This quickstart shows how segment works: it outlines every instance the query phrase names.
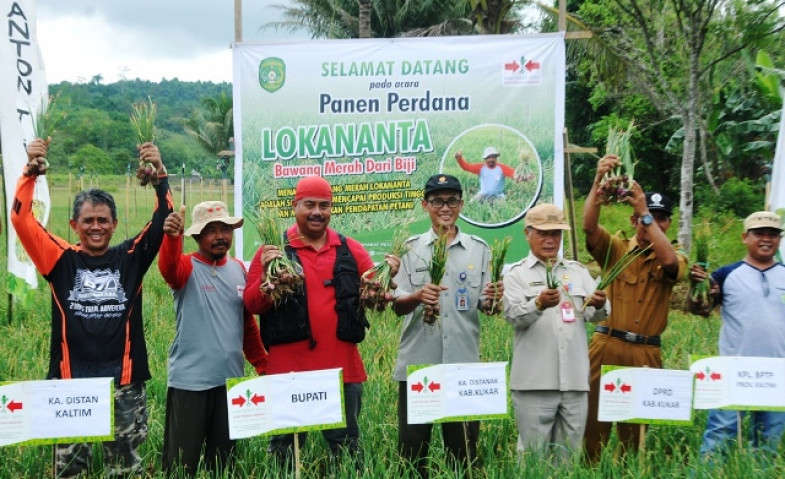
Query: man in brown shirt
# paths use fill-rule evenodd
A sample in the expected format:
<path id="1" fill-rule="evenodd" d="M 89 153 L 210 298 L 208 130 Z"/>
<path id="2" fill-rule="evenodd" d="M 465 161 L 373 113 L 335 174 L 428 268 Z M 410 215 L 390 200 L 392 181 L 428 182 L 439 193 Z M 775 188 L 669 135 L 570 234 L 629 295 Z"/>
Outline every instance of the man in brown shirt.
<path id="1" fill-rule="evenodd" d="M 622 199 L 633 207 L 631 223 L 635 230 L 635 236 L 628 240 L 624 234 L 613 236 L 598 223 L 602 200 L 600 190 L 601 181 L 607 172 L 619 165 L 619 157 L 608 155 L 599 160 L 595 179 L 585 203 L 583 223 L 588 251 L 600 264 L 608 268 L 617 262 L 630 250 L 647 249 L 619 274 L 607 289 L 611 304 L 611 316 L 596 327 L 589 348 L 590 372 L 589 414 L 584 437 L 587 456 L 592 460 L 599 459 L 603 446 L 610 436 L 612 423 L 597 421 L 601 365 L 662 367 L 660 336 L 667 326 L 668 309 L 672 288 L 677 281 L 685 277 L 688 259 L 677 244 L 671 243 L 665 235 L 671 225 L 672 204 L 667 197 L 659 193 L 644 193 L 640 185 L 633 181 L 628 194 Z M 617 431 L 624 450 L 637 447 L 641 430 L 639 425 L 618 423 Z"/>

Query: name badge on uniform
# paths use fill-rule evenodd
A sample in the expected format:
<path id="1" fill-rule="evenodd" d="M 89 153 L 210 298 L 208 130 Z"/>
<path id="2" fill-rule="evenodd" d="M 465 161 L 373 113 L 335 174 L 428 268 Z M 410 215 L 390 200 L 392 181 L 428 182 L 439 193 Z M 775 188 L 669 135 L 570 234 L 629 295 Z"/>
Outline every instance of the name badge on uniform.
<path id="1" fill-rule="evenodd" d="M 560 303 L 560 310 L 562 318 L 564 322 L 575 322 L 575 312 L 572 304 L 570 300 L 566 300 Z"/>
<path id="2" fill-rule="evenodd" d="M 456 295 L 456 309 L 459 311 L 467 311 L 469 308 L 469 297 L 467 289 L 464 287 L 462 287 L 457 290 Z"/>

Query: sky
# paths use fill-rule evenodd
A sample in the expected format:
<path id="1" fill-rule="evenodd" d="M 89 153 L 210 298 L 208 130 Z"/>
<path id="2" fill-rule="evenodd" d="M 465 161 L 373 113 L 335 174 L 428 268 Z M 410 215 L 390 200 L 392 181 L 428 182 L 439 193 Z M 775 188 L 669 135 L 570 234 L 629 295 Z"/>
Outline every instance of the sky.
<path id="1" fill-rule="evenodd" d="M 103 83 L 111 83 L 124 79 L 141 79 L 155 82 L 177 78 L 183 81 L 232 82 L 232 58 L 231 45 L 234 40 L 234 0 L 36 0 L 37 28 L 48 83 L 71 82 L 87 82 L 100 73 Z M 291 33 L 261 26 L 277 19 L 278 11 L 272 6 L 286 4 L 288 0 L 242 0 L 242 42 L 277 43 L 309 40 L 307 32 Z"/>

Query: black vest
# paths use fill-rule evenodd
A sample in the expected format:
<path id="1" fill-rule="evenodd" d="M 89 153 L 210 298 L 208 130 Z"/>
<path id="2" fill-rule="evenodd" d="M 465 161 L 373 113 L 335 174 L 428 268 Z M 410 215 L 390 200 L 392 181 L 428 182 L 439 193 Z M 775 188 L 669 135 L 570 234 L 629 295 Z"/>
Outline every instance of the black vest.
<path id="1" fill-rule="evenodd" d="M 345 236 L 339 234 L 341 245 L 337 248 L 332 280 L 325 280 L 325 286 L 334 286 L 336 300 L 335 307 L 338 318 L 338 324 L 336 334 L 339 340 L 355 343 L 361 342 L 365 337 L 365 329 L 369 327 L 364 308 L 360 307 L 360 289 L 361 279 L 357 264 L 348 247 Z M 307 292 L 304 282 L 300 291 L 283 297 L 279 305 L 260 315 L 260 329 L 263 343 L 267 349 L 273 345 L 295 342 L 309 339 L 311 348 L 316 347 L 316 341 L 312 337 L 307 305 Z M 294 262 L 300 262 L 297 253 L 288 243 L 285 248 L 286 256 Z"/>

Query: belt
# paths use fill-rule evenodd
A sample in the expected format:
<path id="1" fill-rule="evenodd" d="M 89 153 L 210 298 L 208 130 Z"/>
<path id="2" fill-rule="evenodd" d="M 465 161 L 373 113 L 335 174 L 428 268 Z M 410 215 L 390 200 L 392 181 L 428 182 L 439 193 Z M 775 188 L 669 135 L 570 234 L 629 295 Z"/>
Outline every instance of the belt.
<path id="1" fill-rule="evenodd" d="M 599 325 L 595 327 L 595 332 L 611 336 L 633 344 L 650 345 L 659 347 L 661 343 L 659 336 L 646 336 L 626 331 L 611 328 Z"/>

